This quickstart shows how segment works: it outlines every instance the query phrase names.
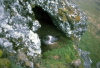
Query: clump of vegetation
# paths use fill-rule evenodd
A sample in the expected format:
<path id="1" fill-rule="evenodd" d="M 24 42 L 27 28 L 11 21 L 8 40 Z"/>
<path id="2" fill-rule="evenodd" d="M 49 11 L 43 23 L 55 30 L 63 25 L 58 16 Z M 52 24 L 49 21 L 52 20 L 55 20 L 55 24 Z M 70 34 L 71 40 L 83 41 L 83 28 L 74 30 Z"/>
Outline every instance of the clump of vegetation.
<path id="1" fill-rule="evenodd" d="M 43 57 L 41 61 L 42 62 L 41 66 L 43 67 L 44 66 L 46 68 L 68 68 L 73 67 L 71 65 L 72 61 L 77 59 L 80 58 L 78 55 L 77 51 L 74 49 L 73 44 L 71 41 L 70 43 L 66 45 L 62 44 L 63 45 L 60 45 L 64 47 L 52 50 L 49 50 L 43 53 Z"/>
<path id="2" fill-rule="evenodd" d="M 18 65 L 14 62 L 13 61 L 15 60 L 11 61 L 13 60 L 8 57 L 10 56 L 14 56 L 12 55 L 10 55 L 10 53 L 8 53 L 8 51 L 0 49 L 0 68 L 23 68 L 19 65 Z M 9 56 L 8 55 L 9 54 Z"/>
<path id="3" fill-rule="evenodd" d="M 11 65 L 11 67 L 9 68 L 25 68 L 20 66 L 21 65 L 16 65 L 12 60 Z"/>
<path id="4" fill-rule="evenodd" d="M 0 57 L 2 57 L 3 53 L 3 52 L 0 48 Z"/>
<path id="5" fill-rule="evenodd" d="M 99 53 L 100 47 L 100 39 L 95 37 L 92 33 L 92 32 L 87 31 L 83 36 L 80 42 L 80 46 L 79 47 L 84 50 L 87 51 L 91 52 L 90 53 L 90 57 L 92 60 L 93 61 L 92 66 L 94 68 L 96 67 L 96 63 L 100 61 L 100 51 Z M 87 41 L 86 42 L 86 40 L 87 40 Z M 96 41 L 96 42 L 95 43 L 95 41 Z"/>
<path id="6" fill-rule="evenodd" d="M 0 58 L 0 68 L 10 68 L 11 66 L 11 64 L 9 60 L 5 58 Z"/>

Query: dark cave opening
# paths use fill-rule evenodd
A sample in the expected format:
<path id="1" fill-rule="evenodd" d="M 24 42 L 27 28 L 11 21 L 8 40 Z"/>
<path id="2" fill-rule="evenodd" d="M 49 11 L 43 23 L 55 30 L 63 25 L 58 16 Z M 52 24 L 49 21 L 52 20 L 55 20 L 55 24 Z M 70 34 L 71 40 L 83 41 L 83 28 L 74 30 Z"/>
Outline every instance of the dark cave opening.
<path id="1" fill-rule="evenodd" d="M 41 27 L 37 32 L 40 38 L 40 39 L 48 35 L 54 36 L 58 37 L 59 41 L 58 39 L 58 43 L 60 42 L 61 43 L 65 43 L 66 39 L 66 36 L 61 32 L 63 31 L 61 31 L 57 28 L 58 27 L 54 25 L 53 22 L 53 21 L 50 15 L 47 11 L 45 11 L 39 6 L 35 6 L 35 8 L 33 8 L 34 14 L 35 12 L 35 17 L 39 22 L 41 25 Z M 41 44 L 42 53 L 50 49 L 50 46 L 49 48 L 47 45 L 42 44 L 42 41 Z M 61 46 L 58 44 L 52 47 L 51 48 L 55 48 L 53 49 L 58 48 Z"/>
<path id="2" fill-rule="evenodd" d="M 53 21 L 50 15 L 47 11 L 45 11 L 39 6 L 35 6 L 35 8 L 33 8 L 34 14 L 35 12 L 35 17 L 39 22 L 41 24 L 41 28 L 36 32 L 41 36 L 52 35 L 57 36 L 58 34 L 58 37 L 60 33 L 62 36 L 62 32 L 57 28 L 58 27 L 54 25 L 53 22 Z M 64 35 L 64 34 L 63 33 L 63 35 Z"/>
<path id="3" fill-rule="evenodd" d="M 33 7 L 34 14 L 35 12 L 35 18 L 41 22 L 39 23 L 43 22 L 42 23 L 46 24 L 46 23 L 50 25 L 53 25 L 50 15 L 47 11 L 44 11 L 41 7 L 37 6 L 36 5 L 34 9 Z"/>

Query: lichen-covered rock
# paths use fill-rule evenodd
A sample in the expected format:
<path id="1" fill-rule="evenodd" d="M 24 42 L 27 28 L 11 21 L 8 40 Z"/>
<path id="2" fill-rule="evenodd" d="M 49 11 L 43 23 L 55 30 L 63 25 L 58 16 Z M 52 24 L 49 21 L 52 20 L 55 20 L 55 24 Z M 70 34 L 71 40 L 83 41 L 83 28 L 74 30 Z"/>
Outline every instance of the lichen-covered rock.
<path id="1" fill-rule="evenodd" d="M 15 57 L 21 61 L 24 61 L 26 65 L 32 68 L 34 67 L 33 65 L 35 61 L 33 60 L 35 59 L 41 55 L 41 47 L 40 49 L 41 43 L 37 33 L 36 32 L 41 26 L 38 20 L 35 19 L 35 15 L 33 11 L 32 12 L 32 8 L 36 8 L 34 7 L 38 6 L 40 7 L 49 14 L 54 24 L 69 37 L 73 37 L 80 38 L 82 34 L 86 31 L 86 17 L 77 7 L 77 6 L 68 0 L 0 0 L 0 47 L 4 49 L 5 50 L 7 50 L 8 54 L 12 54 L 16 55 Z M 24 59 L 19 57 L 22 56 L 24 57 Z M 20 64 L 21 64 L 21 62 L 17 62 Z"/>
<path id="2" fill-rule="evenodd" d="M 69 0 L 36 0 L 31 3 L 36 5 L 37 6 L 43 7 L 42 8 L 43 10 L 48 12 L 50 15 L 52 19 L 54 24 L 61 30 L 69 37 L 81 38 L 81 37 L 86 30 L 87 28 L 86 24 L 87 18 L 84 14 L 78 7 L 78 6 L 73 3 Z"/>
<path id="3" fill-rule="evenodd" d="M 26 58 L 28 62 L 29 61 L 31 62 L 31 66 L 28 67 L 34 68 L 32 67 L 33 65 L 32 66 L 33 63 L 33 59 L 39 56 L 41 53 L 40 44 L 41 46 L 40 40 L 37 34 L 38 33 L 33 32 L 36 30 L 40 27 L 40 26 L 37 20 L 32 20 L 34 19 L 34 15 L 30 8 L 31 8 L 29 3 L 27 2 L 23 2 L 24 4 L 23 6 L 20 1 L 16 0 L 1 0 L 0 3 L 0 14 L 1 12 L 0 17 L 0 47 L 6 50 L 7 50 L 7 51 L 9 55 L 9 57 L 8 55 L 9 58 L 11 53 L 17 56 L 15 56 L 16 59 L 18 54 L 19 56 L 19 52 L 22 52 L 20 51 L 25 52 L 23 53 L 27 56 L 23 59 L 25 60 Z M 21 65 L 21 62 L 17 62 L 20 63 Z M 32 18 L 31 16 L 32 14 Z M 34 26 L 35 25 L 37 26 Z"/>

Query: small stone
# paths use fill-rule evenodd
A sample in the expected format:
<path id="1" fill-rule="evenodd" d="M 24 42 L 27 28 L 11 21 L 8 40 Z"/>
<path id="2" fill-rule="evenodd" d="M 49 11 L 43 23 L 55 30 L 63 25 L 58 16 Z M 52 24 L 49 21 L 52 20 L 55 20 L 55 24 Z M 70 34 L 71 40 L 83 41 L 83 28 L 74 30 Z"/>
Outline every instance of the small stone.
<path id="1" fill-rule="evenodd" d="M 81 64 L 81 60 L 79 59 L 72 61 L 72 65 L 75 67 L 79 67 Z"/>
<path id="2" fill-rule="evenodd" d="M 52 57 L 56 60 L 57 60 L 61 57 L 60 56 L 56 56 L 58 55 Z"/>

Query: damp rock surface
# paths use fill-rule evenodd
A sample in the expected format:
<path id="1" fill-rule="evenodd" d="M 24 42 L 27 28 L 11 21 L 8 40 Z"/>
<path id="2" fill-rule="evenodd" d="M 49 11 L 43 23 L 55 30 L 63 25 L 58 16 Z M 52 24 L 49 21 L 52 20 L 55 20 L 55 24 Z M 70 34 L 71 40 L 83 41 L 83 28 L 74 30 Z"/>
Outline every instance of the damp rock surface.
<path id="1" fill-rule="evenodd" d="M 13 56 L 16 63 L 20 65 L 23 65 L 24 63 L 25 67 L 35 68 L 34 67 L 34 63 L 36 59 L 36 58 L 40 57 L 41 53 L 41 47 L 40 49 L 41 43 L 40 39 L 36 31 L 42 27 L 38 20 L 35 18 L 35 14 L 33 10 L 31 10 L 37 6 L 40 7 L 49 14 L 49 15 L 55 26 L 56 27 L 64 33 L 65 33 L 66 36 L 71 37 L 81 38 L 82 34 L 86 31 L 86 17 L 83 12 L 82 13 L 75 4 L 68 0 L 0 0 L 0 48 L 7 51 L 8 58 L 10 58 L 11 60 L 12 56 Z M 24 59 L 19 57 L 24 57 Z M 38 10 L 38 12 L 40 11 L 42 10 Z M 21 61 L 18 61 L 19 60 Z"/>

